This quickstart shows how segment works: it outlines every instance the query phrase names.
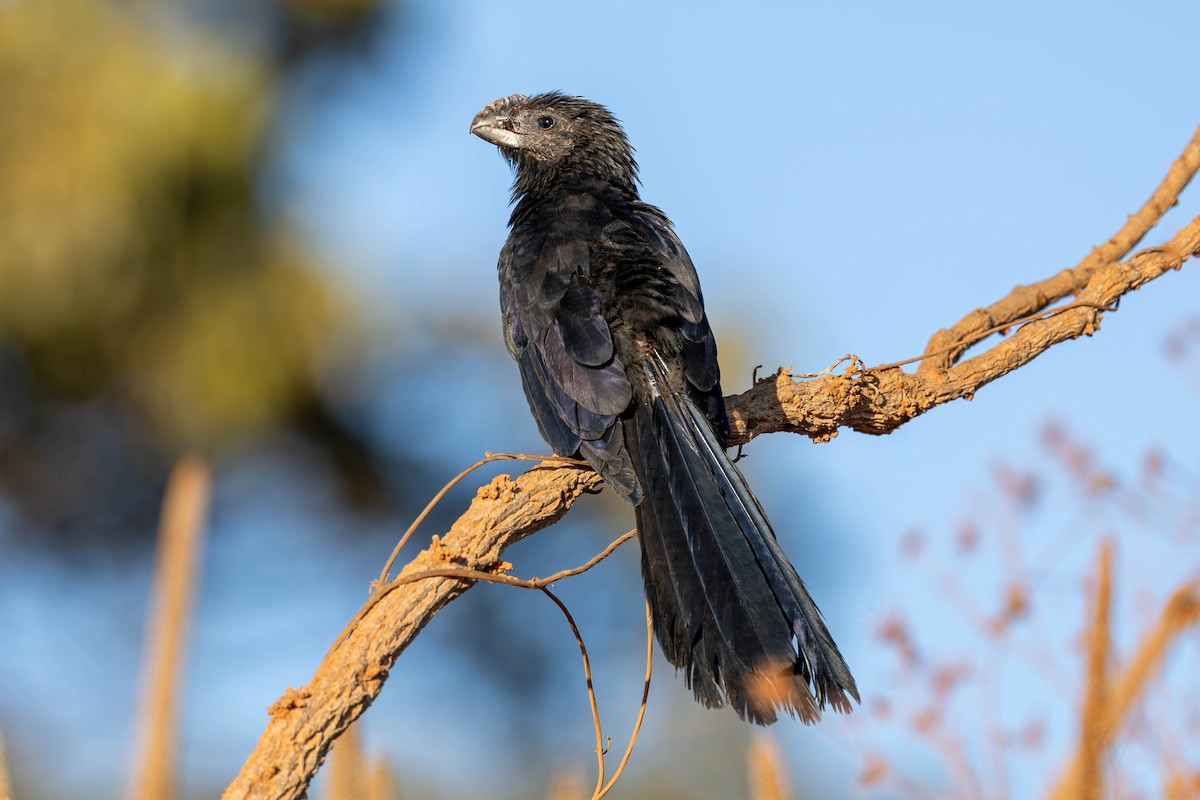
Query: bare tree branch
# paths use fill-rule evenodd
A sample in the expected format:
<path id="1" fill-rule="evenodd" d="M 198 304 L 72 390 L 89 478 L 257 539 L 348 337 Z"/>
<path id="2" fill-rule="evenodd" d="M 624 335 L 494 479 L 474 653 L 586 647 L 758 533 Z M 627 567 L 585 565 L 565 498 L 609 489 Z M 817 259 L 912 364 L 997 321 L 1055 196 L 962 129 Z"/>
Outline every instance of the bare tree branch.
<path id="1" fill-rule="evenodd" d="M 1055 344 L 1097 332 L 1103 312 L 1111 311 L 1125 294 L 1181 265 L 1200 250 L 1200 216 L 1159 247 L 1144 250 L 1119 263 L 1172 205 L 1200 166 L 1200 128 L 1149 200 L 1109 241 L 1093 250 L 1080 264 L 1034 285 L 1016 287 L 1007 297 L 932 335 L 917 373 L 904 372 L 896 363 L 808 381 L 795 381 L 786 367 L 742 394 L 726 398 L 732 425 L 731 446 L 765 433 L 787 431 L 826 441 L 844 427 L 864 433 L 885 434 L 940 404 L 970 396 L 990 382 L 1030 362 Z M 255 749 L 223 797 L 228 798 L 301 798 L 334 739 L 376 698 L 396 658 L 438 611 L 474 583 L 460 577 L 439 576 L 402 585 L 373 602 L 347 636 L 337 641 L 306 688 L 288 691 L 270 707 L 270 720 Z M 400 576 L 454 566 L 498 574 L 510 568 L 499 558 L 504 547 L 560 519 L 580 495 L 601 485 L 595 473 L 544 462 L 514 479 L 501 475 L 480 490 L 464 516 L 405 567 Z M 963 353 L 1006 325 L 1017 329 L 980 354 L 960 362 Z M 1068 296 L 1075 299 L 1058 310 L 1051 307 Z"/>
<path id="2" fill-rule="evenodd" d="M 925 351 L 926 359 L 919 369 L 918 373 L 945 372 L 964 350 L 985 337 L 983 332 L 1034 313 L 1068 296 L 1077 296 L 1095 270 L 1124 258 L 1178 201 L 1178 197 L 1200 167 L 1200 127 L 1171 167 L 1162 182 L 1138 211 L 1130 216 L 1120 230 L 1105 243 L 1094 248 L 1076 267 L 1029 286 L 1017 286 L 1007 297 L 985 309 L 979 309 L 969 314 L 949 329 L 940 331 L 932 336 Z M 956 347 L 941 358 L 932 358 L 933 353 L 942 353 Z"/>
<path id="3" fill-rule="evenodd" d="M 1082 272 L 1068 271 L 1075 283 L 1068 292 L 1077 300 L 1058 314 L 1026 323 L 982 354 L 942 370 L 925 370 L 912 374 L 889 364 L 845 376 L 832 375 L 818 380 L 799 382 L 792 379 L 786 368 L 742 394 L 727 399 L 732 429 L 730 444 L 741 444 L 760 434 L 782 431 L 801 433 L 821 442 L 833 437 L 842 426 L 863 433 L 884 434 L 939 405 L 960 398 L 970 398 L 985 385 L 1026 364 L 1055 344 L 1097 332 L 1104 309 L 1114 310 L 1121 297 L 1169 271 L 1177 269 L 1200 248 L 1200 220 L 1198 216 L 1161 247 L 1144 250 L 1125 262 L 1117 262 Z M 972 326 L 963 333 L 963 342 L 971 341 L 976 329 Z M 1048 307 L 1050 295 L 1044 295 L 1035 312 Z M 1008 297 L 1026 294 L 1029 287 L 1018 287 Z M 1007 298 L 991 308 L 1005 307 Z M 993 326 L 1004 326 L 1003 318 Z"/>
<path id="4" fill-rule="evenodd" d="M 290 689 L 269 708 L 270 720 L 257 746 L 223 796 L 227 798 L 302 798 L 334 739 L 362 713 L 379 692 L 395 660 L 441 608 L 475 583 L 458 578 L 437 577 L 404 585 L 382 597 L 360 621 L 358 627 L 334 645 L 307 686 L 300 690 Z M 582 493 L 599 485 L 599 477 L 588 470 L 538 465 L 513 480 L 503 474 L 481 488 L 465 514 L 403 568 L 397 581 L 411 573 L 453 566 L 488 572 L 503 572 L 510 567 L 500 559 L 501 549 L 558 520 Z"/>

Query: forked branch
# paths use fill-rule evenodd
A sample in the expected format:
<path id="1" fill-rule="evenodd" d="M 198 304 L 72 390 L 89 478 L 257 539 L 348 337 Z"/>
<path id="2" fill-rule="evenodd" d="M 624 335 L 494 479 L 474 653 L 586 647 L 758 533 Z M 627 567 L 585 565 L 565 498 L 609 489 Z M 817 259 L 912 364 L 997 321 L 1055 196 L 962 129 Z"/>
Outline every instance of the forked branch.
<path id="1" fill-rule="evenodd" d="M 822 441 L 834 437 L 841 428 L 882 435 L 939 405 L 970 396 L 990 382 L 1030 362 L 1055 344 L 1097 332 L 1103 314 L 1114 311 L 1122 297 L 1169 271 L 1177 269 L 1200 250 L 1200 216 L 1165 242 L 1122 261 L 1170 207 L 1200 167 L 1200 128 L 1157 190 L 1111 239 L 1094 249 L 1080 264 L 1033 285 L 1016 287 L 1009 295 L 931 336 L 916 373 L 905 372 L 899 364 L 852 368 L 845 374 L 798 382 L 785 367 L 742 394 L 727 398 L 733 429 L 731 445 L 742 444 L 763 433 L 788 431 Z M 504 547 L 560 519 L 580 495 L 601 485 L 595 473 L 560 462 L 540 464 L 514 479 L 502 475 L 481 488 L 466 513 L 403 569 L 400 577 L 426 570 L 427 578 L 403 584 L 374 601 L 330 652 L 306 688 L 288 691 L 271 706 L 268 726 L 224 798 L 301 798 L 334 739 L 361 714 L 380 691 L 390 669 L 404 649 L 443 606 L 468 589 L 476 581 L 447 575 L 450 568 L 498 575 L 508 569 L 500 557 Z M 988 349 L 964 361 L 963 354 L 992 334 L 1013 329 Z M 1069 297 L 1074 300 L 1058 308 L 1054 305 Z"/>

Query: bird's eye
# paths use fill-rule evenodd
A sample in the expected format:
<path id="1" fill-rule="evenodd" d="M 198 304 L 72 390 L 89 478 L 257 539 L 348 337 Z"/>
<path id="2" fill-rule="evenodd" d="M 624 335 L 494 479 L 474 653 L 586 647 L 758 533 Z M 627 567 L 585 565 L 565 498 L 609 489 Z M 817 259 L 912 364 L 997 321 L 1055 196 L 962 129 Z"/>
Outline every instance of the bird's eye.
<path id="1" fill-rule="evenodd" d="M 553 117 L 549 116 L 541 116 L 537 121 L 538 126 L 543 129 L 548 129 L 553 127 L 555 121 Z"/>

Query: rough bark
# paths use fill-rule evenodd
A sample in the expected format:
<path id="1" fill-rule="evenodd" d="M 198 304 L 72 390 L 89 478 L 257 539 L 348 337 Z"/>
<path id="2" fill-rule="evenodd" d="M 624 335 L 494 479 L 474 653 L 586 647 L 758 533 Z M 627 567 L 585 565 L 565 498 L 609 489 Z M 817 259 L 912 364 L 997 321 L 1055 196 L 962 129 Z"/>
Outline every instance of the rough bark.
<path id="1" fill-rule="evenodd" d="M 933 334 L 915 372 L 903 371 L 904 362 L 863 369 L 857 362 L 844 374 L 797 381 L 785 367 L 742 394 L 726 398 L 732 424 L 732 446 L 764 433 L 788 431 L 822 441 L 834 437 L 841 428 L 883 435 L 943 403 L 972 396 L 990 382 L 1030 362 L 1055 344 L 1098 332 L 1103 314 L 1112 313 L 1124 295 L 1176 268 L 1200 251 L 1200 216 L 1162 244 L 1121 261 L 1166 212 L 1200 166 L 1200 128 L 1152 196 L 1109 241 L 1097 247 L 1078 265 L 1030 286 L 1018 286 L 1004 298 Z M 289 690 L 271 706 L 269 722 L 254 751 L 225 793 L 224 798 L 301 798 L 335 738 L 363 712 L 381 689 L 391 666 L 411 641 L 442 607 L 471 587 L 473 581 L 455 577 L 433 576 L 394 587 L 376 598 L 332 648 L 307 687 Z M 542 463 L 514 479 L 503 475 L 481 488 L 465 515 L 402 570 L 400 577 L 453 566 L 501 575 L 509 567 L 500 559 L 504 547 L 560 519 L 580 495 L 601 485 L 597 475 L 577 467 Z M 996 332 L 1003 337 L 979 354 L 962 361 L 966 351 Z M 1068 296 L 1073 301 L 1054 307 Z"/>

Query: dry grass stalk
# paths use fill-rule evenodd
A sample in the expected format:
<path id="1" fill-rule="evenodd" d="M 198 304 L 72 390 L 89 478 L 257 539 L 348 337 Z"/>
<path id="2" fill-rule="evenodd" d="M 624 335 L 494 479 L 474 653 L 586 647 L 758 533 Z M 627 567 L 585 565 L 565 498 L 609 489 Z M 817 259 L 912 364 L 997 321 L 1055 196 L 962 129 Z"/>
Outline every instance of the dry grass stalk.
<path id="1" fill-rule="evenodd" d="M 1193 580 L 1178 589 L 1167 601 L 1157 624 L 1139 648 L 1137 654 L 1113 689 L 1109 712 L 1104 721 L 1104 726 L 1111 734 L 1128 713 L 1165 659 L 1168 648 L 1183 631 L 1200 621 L 1200 580 Z"/>
<path id="2" fill-rule="evenodd" d="M 577 769 L 559 769 L 553 776 L 545 796 L 546 800 L 582 800 L 587 797 L 584 777 L 581 771 Z"/>
<path id="3" fill-rule="evenodd" d="M 1122 724 L 1140 699 L 1144 691 L 1151 686 L 1154 675 L 1164 662 L 1169 647 L 1183 631 L 1200 621 L 1200 580 L 1193 580 L 1176 590 L 1166 603 L 1154 628 L 1142 642 L 1132 660 L 1113 686 L 1102 714 L 1092 724 L 1091 736 L 1095 737 L 1090 746 L 1105 751 L 1113 743 Z M 1068 800 L 1075 797 L 1100 797 L 1081 793 L 1085 754 L 1081 751 L 1072 760 L 1049 796 L 1053 800 Z"/>
<path id="4" fill-rule="evenodd" d="M 1105 796 L 1104 758 L 1107 747 L 1100 734 L 1103 721 L 1107 715 L 1109 692 L 1108 666 L 1111 640 L 1109 624 L 1111 596 L 1111 568 L 1112 542 L 1104 542 L 1100 548 L 1096 596 L 1092 623 L 1087 637 L 1088 645 L 1087 679 L 1081 721 L 1079 753 L 1080 777 L 1077 786 L 1077 797 L 1083 800 Z"/>
<path id="5" fill-rule="evenodd" d="M 1200 796 L 1200 772 L 1186 773 L 1177 772 L 1170 775 L 1164 787 L 1163 796 L 1166 800 L 1197 800 Z"/>
<path id="6" fill-rule="evenodd" d="M 392 800 L 395 796 L 395 780 L 386 758 L 369 759 L 365 753 L 358 725 L 352 725 L 338 739 L 332 751 L 330 770 L 330 781 L 325 794 L 327 800 Z"/>
<path id="7" fill-rule="evenodd" d="M 371 800 L 393 800 L 397 797 L 396 778 L 386 757 L 380 756 L 371 765 L 368 778 L 368 793 L 367 797 Z"/>
<path id="8" fill-rule="evenodd" d="M 364 755 L 357 725 L 352 725 L 339 737 L 333 748 L 330 769 L 330 780 L 327 791 L 327 800 L 367 800 L 367 764 Z"/>
<path id="9" fill-rule="evenodd" d="M 748 753 L 749 800 L 789 800 L 792 796 L 789 778 L 781 756 L 777 742 L 767 733 L 756 732 L 752 737 Z"/>
<path id="10" fill-rule="evenodd" d="M 8 771 L 6 754 L 4 744 L 3 736 L 0 734 L 0 800 L 12 800 L 11 787 L 11 783 Z"/>
<path id="11" fill-rule="evenodd" d="M 137 725 L 139 730 L 134 779 L 129 795 L 134 800 L 163 800 L 174 795 L 174 763 L 177 702 L 180 668 L 184 656 L 210 489 L 210 475 L 206 463 L 198 457 L 188 456 L 180 460 L 171 474 L 164 499 L 146 639 L 142 684 L 144 688 Z"/>

